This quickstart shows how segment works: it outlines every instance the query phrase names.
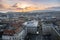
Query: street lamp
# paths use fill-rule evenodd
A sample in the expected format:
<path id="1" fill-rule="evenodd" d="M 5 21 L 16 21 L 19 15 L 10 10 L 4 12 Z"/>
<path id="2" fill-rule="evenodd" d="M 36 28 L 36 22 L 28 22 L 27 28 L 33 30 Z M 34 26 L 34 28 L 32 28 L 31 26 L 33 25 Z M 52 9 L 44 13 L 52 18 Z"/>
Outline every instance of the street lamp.
<path id="1" fill-rule="evenodd" d="M 35 32 L 38 34 L 39 34 L 39 31 Z"/>

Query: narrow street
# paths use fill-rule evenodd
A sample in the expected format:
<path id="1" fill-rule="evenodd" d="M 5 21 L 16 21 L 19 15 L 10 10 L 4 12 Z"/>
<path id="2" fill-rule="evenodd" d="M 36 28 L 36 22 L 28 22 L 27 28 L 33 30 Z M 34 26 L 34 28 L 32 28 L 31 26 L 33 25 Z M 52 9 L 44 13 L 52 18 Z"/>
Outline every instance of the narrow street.
<path id="1" fill-rule="evenodd" d="M 51 40 L 51 36 L 50 35 L 46 36 L 38 35 L 32 34 L 32 36 L 31 34 L 27 40 Z"/>

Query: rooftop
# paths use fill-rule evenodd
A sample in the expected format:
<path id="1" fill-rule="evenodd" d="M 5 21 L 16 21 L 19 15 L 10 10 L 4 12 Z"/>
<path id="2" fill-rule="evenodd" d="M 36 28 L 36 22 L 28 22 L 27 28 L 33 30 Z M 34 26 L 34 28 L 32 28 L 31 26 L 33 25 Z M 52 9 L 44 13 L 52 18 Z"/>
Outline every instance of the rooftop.
<path id="1" fill-rule="evenodd" d="M 28 27 L 37 27 L 38 25 L 38 21 L 36 20 L 30 20 L 32 21 L 28 21 L 22 24 Z"/>

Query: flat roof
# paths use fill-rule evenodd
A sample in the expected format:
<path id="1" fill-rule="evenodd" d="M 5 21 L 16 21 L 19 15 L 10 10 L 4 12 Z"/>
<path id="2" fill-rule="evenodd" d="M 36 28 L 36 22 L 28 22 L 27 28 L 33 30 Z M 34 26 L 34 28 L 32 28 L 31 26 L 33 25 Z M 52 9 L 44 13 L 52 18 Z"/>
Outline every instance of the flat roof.
<path id="1" fill-rule="evenodd" d="M 38 25 L 38 21 L 34 20 L 30 20 L 32 21 L 28 21 L 23 24 L 24 25 L 28 27 L 37 27 Z"/>

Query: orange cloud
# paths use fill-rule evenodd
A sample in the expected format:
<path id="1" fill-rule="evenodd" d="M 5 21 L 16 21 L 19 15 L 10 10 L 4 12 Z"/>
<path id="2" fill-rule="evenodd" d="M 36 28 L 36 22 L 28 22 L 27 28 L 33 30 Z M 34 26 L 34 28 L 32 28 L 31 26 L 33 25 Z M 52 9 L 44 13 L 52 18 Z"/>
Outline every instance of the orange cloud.
<path id="1" fill-rule="evenodd" d="M 12 7 L 8 4 L 0 4 L 0 10 L 7 10 Z"/>
<path id="2" fill-rule="evenodd" d="M 12 5 L 6 4 L 4 3 L 0 4 L 0 11 L 2 11 L 6 10 L 7 12 L 7 10 L 17 12 L 24 12 L 36 10 L 47 10 L 45 9 L 51 7 L 55 6 L 59 6 L 57 4 L 53 5 L 55 4 L 50 4 L 46 5 L 42 4 L 35 4 L 37 5 L 30 3 L 23 2 L 21 3 L 17 3 L 11 6 Z"/>
<path id="3" fill-rule="evenodd" d="M 42 5 L 38 7 L 34 6 L 36 5 L 25 6 L 24 4 L 24 7 L 22 3 L 22 5 L 18 3 L 17 3 L 12 6 L 8 6 L 7 4 L 3 4 L 2 7 L 1 11 L 2 9 L 6 10 L 9 10 L 17 12 L 24 12 L 36 10 L 44 10 L 46 7 L 43 5 Z M 0 8 L 1 8 L 1 7 L 0 6 Z"/>

